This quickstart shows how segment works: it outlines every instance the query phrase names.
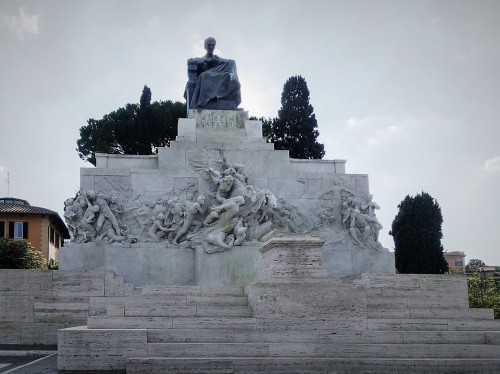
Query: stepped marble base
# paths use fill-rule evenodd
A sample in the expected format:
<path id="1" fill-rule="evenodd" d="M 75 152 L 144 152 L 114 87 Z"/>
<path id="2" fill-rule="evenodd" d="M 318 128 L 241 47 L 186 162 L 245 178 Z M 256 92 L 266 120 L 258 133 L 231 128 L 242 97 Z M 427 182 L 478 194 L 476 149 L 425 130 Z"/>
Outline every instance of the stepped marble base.
<path id="1" fill-rule="evenodd" d="M 170 287 L 144 288 L 137 294 L 127 296 L 93 297 L 90 301 L 91 316 L 86 326 L 59 330 L 58 369 L 67 371 L 90 370 L 125 370 L 129 373 L 165 372 L 188 373 L 262 373 L 279 372 L 302 373 L 326 373 L 335 371 L 349 373 L 382 373 L 391 372 L 424 373 L 462 372 L 473 373 L 498 373 L 500 368 L 500 321 L 494 319 L 491 310 L 479 314 L 468 307 L 466 278 L 443 275 L 365 275 L 339 280 L 303 279 L 302 283 L 256 283 L 244 287 L 247 298 L 236 288 Z M 433 312 L 448 311 L 432 317 L 416 318 L 416 308 Z M 227 310 L 231 307 L 235 310 L 230 316 L 220 316 L 217 310 Z M 247 313 L 250 305 L 253 314 Z"/>

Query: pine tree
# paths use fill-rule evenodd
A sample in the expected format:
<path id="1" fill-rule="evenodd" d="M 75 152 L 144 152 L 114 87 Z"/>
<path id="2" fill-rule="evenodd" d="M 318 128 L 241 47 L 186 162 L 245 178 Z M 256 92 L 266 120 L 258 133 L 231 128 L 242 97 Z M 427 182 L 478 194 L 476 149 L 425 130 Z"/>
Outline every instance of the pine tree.
<path id="1" fill-rule="evenodd" d="M 304 78 L 300 76 L 293 76 L 287 80 L 284 86 L 281 99 L 281 108 L 278 113 L 278 117 L 273 119 L 269 130 L 266 134 L 269 140 L 274 143 L 275 149 L 282 150 L 289 150 L 291 158 L 308 159 L 321 159 L 324 155 L 324 145 L 317 142 L 316 138 L 318 137 L 317 123 L 312 105 L 308 102 L 310 93 Z"/>
<path id="2" fill-rule="evenodd" d="M 100 120 L 89 119 L 86 126 L 80 127 L 80 137 L 77 141 L 77 150 L 81 159 L 96 164 L 95 153 L 126 154 L 139 154 L 148 155 L 156 153 L 158 147 L 168 146 L 177 135 L 177 124 L 178 118 L 185 118 L 186 108 L 184 103 L 168 101 L 151 102 L 151 91 L 148 86 L 144 86 L 139 104 L 127 104 L 123 107 L 105 115 Z"/>
<path id="3" fill-rule="evenodd" d="M 443 248 L 441 244 L 442 234 L 441 228 L 443 220 L 441 210 L 436 200 L 427 193 L 423 192 L 414 197 L 406 196 L 399 206 L 398 204 L 399 211 L 392 224 L 392 230 L 390 234 L 393 236 L 395 244 L 395 256 L 396 268 L 399 273 L 432 274 L 441 274 L 448 271 L 448 266 L 443 254 Z"/>
<path id="4" fill-rule="evenodd" d="M 484 262 L 482 260 L 478 259 L 472 259 L 470 260 L 469 261 L 467 267 L 473 269 L 477 269 L 486 266 Z"/>

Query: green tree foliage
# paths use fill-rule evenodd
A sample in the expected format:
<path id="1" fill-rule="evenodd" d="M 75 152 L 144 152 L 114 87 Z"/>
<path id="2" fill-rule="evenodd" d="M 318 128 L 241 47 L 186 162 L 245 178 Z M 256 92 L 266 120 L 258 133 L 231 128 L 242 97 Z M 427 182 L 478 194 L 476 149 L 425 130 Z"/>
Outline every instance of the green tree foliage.
<path id="1" fill-rule="evenodd" d="M 484 277 L 479 272 L 475 272 L 468 275 L 468 284 L 469 306 L 472 308 L 492 308 L 496 319 L 500 319 L 500 280 Z"/>
<path id="2" fill-rule="evenodd" d="M 177 119 L 186 117 L 186 104 L 179 102 L 165 101 L 151 102 L 151 90 L 145 85 L 139 103 L 140 104 L 128 104 L 106 115 L 102 119 L 96 120 L 91 118 L 87 121 L 87 125 L 80 128 L 80 138 L 77 142 L 77 151 L 81 159 L 96 164 L 95 153 L 126 154 L 135 154 L 148 155 L 156 153 L 158 147 L 168 146 L 177 135 Z"/>
<path id="3" fill-rule="evenodd" d="M 317 138 L 319 134 L 313 107 L 309 102 L 310 93 L 304 78 L 300 76 L 293 76 L 288 79 L 284 86 L 281 98 L 281 108 L 278 113 L 278 118 L 263 120 L 263 134 L 269 141 L 274 143 L 275 149 L 282 150 L 289 150 L 290 157 L 302 159 L 322 159 L 325 153 L 324 145 L 317 142 Z"/>
<path id="4" fill-rule="evenodd" d="M 441 210 L 436 200 L 427 193 L 423 192 L 414 197 L 406 196 L 399 206 L 398 204 L 399 211 L 392 224 L 392 231 L 389 233 L 393 236 L 395 244 L 395 256 L 396 268 L 399 273 L 432 274 L 442 274 L 448 271 L 448 266 L 443 254 L 443 248 L 441 244 L 442 234 L 441 228 L 443 220 Z"/>
<path id="5" fill-rule="evenodd" d="M 468 261 L 467 267 L 471 269 L 475 269 L 486 266 L 484 262 L 482 260 L 478 259 L 472 259 Z"/>
<path id="6" fill-rule="evenodd" d="M 9 238 L 0 238 L 0 269 L 40 269 L 44 270 L 47 269 L 47 263 L 41 252 L 33 248 L 30 243 L 22 240 L 17 240 Z"/>

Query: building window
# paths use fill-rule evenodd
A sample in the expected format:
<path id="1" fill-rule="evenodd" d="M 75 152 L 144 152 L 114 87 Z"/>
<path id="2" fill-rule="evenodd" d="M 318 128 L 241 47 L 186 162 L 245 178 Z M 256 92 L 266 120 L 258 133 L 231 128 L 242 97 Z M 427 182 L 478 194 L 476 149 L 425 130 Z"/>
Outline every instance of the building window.
<path id="1" fill-rule="evenodd" d="M 51 226 L 49 226 L 49 242 L 52 244 L 54 244 L 54 228 Z"/>
<path id="2" fill-rule="evenodd" d="M 463 262 L 461 261 L 455 261 L 455 266 L 459 267 L 463 267 Z"/>
<path id="3" fill-rule="evenodd" d="M 54 243 L 56 248 L 59 248 L 60 238 L 59 239 L 59 235 L 56 231 L 55 234 L 55 241 Z"/>
<path id="4" fill-rule="evenodd" d="M 9 236 L 10 238 L 21 239 L 27 239 L 28 237 L 28 222 L 23 222 L 15 221 L 13 222 L 9 222 Z"/>
<path id="5" fill-rule="evenodd" d="M 18 238 L 19 239 L 23 238 L 23 222 L 14 222 L 14 238 Z"/>
<path id="6" fill-rule="evenodd" d="M 5 237 L 5 221 L 0 221 L 0 238 Z"/>

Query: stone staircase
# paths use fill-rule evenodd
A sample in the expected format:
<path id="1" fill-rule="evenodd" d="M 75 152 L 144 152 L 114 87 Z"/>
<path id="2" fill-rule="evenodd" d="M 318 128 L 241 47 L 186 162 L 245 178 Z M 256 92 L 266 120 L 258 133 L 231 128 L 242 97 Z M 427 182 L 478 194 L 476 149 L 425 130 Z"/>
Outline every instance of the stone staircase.
<path id="1" fill-rule="evenodd" d="M 313 290 L 323 289 L 327 292 L 312 295 L 325 309 L 312 305 L 304 305 L 304 295 L 310 293 L 307 284 L 249 286 L 245 288 L 208 288 L 197 286 L 175 287 L 146 287 L 133 290 L 132 295 L 122 296 L 90 297 L 90 311 L 87 326 L 60 330 L 58 369 L 63 370 L 104 370 L 133 373 L 422 373 L 500 373 L 500 321 L 494 320 L 492 310 L 468 308 L 465 279 L 446 276 L 431 276 L 371 275 L 337 281 L 329 280 L 321 287 L 316 283 L 309 285 Z M 335 296 L 327 300 L 327 293 Z M 320 311 L 315 314 L 309 307 Z"/>

